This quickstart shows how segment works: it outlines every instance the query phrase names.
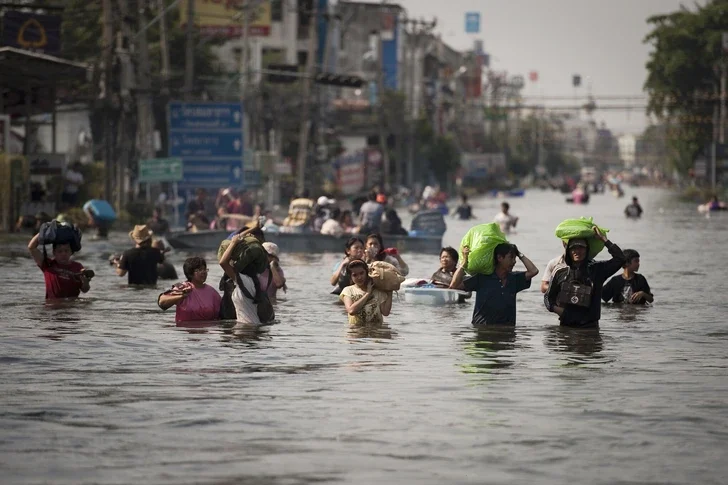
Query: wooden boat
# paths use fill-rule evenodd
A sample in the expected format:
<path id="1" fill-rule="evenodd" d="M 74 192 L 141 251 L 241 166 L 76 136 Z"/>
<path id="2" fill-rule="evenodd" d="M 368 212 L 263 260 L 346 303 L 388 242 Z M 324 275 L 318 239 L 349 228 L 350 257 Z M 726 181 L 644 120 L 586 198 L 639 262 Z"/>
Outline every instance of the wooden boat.
<path id="1" fill-rule="evenodd" d="M 281 233 L 265 232 L 266 241 L 276 243 L 283 253 L 343 253 L 346 240 L 350 235 L 344 236 L 339 238 L 332 236 L 315 233 Z M 221 241 L 227 238 L 231 231 L 224 230 L 204 230 L 196 232 L 176 231 L 169 233 L 166 237 L 167 242 L 173 249 L 188 250 L 217 251 Z M 442 235 L 427 235 L 415 236 L 393 235 L 383 235 L 385 247 L 395 247 L 401 252 L 432 254 L 439 254 L 442 247 Z"/>

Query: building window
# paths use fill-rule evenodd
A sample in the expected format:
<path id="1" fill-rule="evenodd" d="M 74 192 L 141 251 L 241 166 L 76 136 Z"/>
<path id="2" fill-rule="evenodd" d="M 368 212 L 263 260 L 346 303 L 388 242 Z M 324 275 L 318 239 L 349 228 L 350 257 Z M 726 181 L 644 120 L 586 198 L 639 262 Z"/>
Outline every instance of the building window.
<path id="1" fill-rule="evenodd" d="M 283 0 L 271 0 L 271 20 L 275 22 L 281 22 L 283 19 Z"/>

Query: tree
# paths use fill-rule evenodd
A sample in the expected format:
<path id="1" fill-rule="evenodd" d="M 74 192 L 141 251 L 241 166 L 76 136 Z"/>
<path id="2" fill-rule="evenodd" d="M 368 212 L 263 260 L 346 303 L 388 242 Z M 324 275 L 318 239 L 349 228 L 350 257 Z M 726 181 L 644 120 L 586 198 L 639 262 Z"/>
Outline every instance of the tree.
<path id="1" fill-rule="evenodd" d="M 711 139 L 713 130 L 712 117 L 714 107 L 718 100 L 716 95 L 719 77 L 716 67 L 722 56 L 721 37 L 723 32 L 728 30 L 728 0 L 713 0 L 704 6 L 699 6 L 693 11 L 683 7 L 680 11 L 651 17 L 648 21 L 654 28 L 643 41 L 654 46 L 647 64 L 648 76 L 644 86 L 649 96 L 648 113 L 656 115 L 660 120 L 671 123 L 676 127 L 669 138 L 670 155 L 668 161 L 673 168 L 684 174 L 692 166 L 693 160 Z"/>

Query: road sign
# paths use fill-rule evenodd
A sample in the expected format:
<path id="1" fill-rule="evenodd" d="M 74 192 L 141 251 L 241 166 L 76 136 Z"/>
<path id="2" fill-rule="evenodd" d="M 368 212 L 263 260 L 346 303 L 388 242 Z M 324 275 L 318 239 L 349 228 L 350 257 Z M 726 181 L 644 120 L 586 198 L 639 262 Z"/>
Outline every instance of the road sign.
<path id="1" fill-rule="evenodd" d="M 183 189 L 212 188 L 229 187 L 227 186 L 240 187 L 243 185 L 243 171 L 240 159 L 219 159 L 213 160 L 207 159 L 188 158 L 184 160 L 184 177 L 179 187 Z"/>
<path id="2" fill-rule="evenodd" d="M 158 158 L 156 159 L 145 159 L 139 160 L 138 171 L 138 181 L 143 183 L 158 182 L 178 182 L 183 180 L 183 163 L 181 158 Z"/>
<path id="3" fill-rule="evenodd" d="M 243 105 L 238 103 L 200 102 L 169 102 L 168 109 L 169 144 L 168 156 L 182 159 L 183 177 L 179 186 L 184 189 L 206 188 L 211 189 L 233 186 L 238 187 L 243 185 L 244 140 L 243 133 Z"/>
<path id="4" fill-rule="evenodd" d="M 466 33 L 480 33 L 480 12 L 466 12 L 465 17 L 465 29 Z"/>
<path id="5" fill-rule="evenodd" d="M 261 172 L 257 170 L 244 170 L 244 186 L 247 188 L 251 188 L 260 187 L 262 184 L 261 176 Z"/>
<path id="6" fill-rule="evenodd" d="M 234 157 L 241 157 L 243 148 L 242 143 L 242 134 L 239 132 L 235 133 L 205 132 L 203 133 L 170 133 L 169 152 L 170 156 L 177 157 L 223 157 L 227 158 Z"/>
<path id="7" fill-rule="evenodd" d="M 217 103 L 195 102 L 188 103 L 176 102 L 169 102 L 169 126 L 170 130 L 207 130 L 232 129 L 241 130 L 243 117 L 242 107 L 237 103 Z"/>

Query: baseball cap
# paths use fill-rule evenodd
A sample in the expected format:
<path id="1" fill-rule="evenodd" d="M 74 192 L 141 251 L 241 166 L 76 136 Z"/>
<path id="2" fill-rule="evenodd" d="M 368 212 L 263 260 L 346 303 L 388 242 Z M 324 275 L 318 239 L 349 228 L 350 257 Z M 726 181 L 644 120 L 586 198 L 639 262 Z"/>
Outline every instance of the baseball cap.
<path id="1" fill-rule="evenodd" d="M 325 196 L 320 196 L 317 200 L 317 205 L 322 206 L 328 205 L 332 205 L 336 203 L 335 199 L 332 199 Z"/>
<path id="2" fill-rule="evenodd" d="M 584 239 L 579 238 L 575 239 L 570 239 L 567 247 L 569 248 L 579 246 L 587 248 L 588 246 L 588 242 Z"/>

